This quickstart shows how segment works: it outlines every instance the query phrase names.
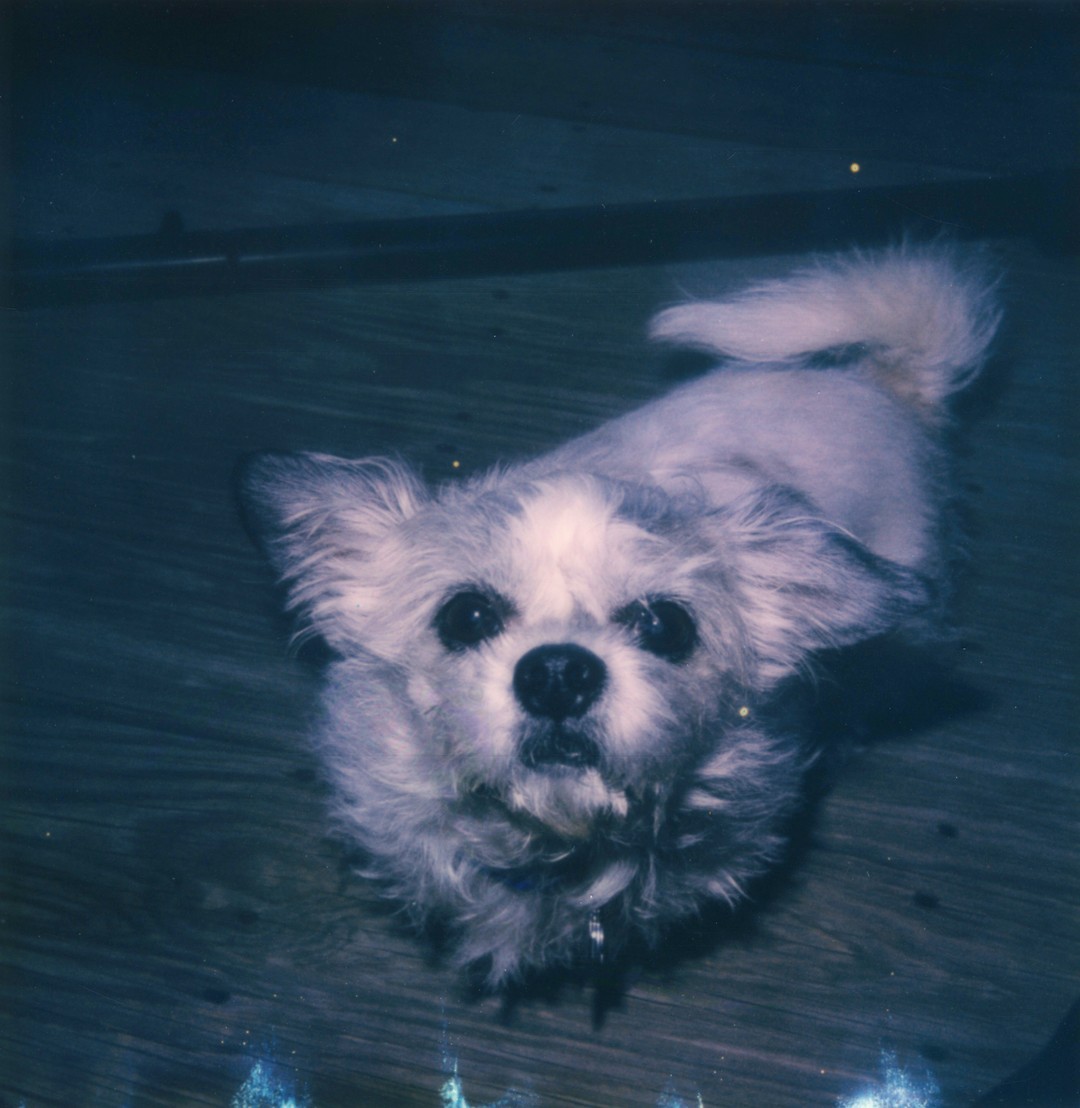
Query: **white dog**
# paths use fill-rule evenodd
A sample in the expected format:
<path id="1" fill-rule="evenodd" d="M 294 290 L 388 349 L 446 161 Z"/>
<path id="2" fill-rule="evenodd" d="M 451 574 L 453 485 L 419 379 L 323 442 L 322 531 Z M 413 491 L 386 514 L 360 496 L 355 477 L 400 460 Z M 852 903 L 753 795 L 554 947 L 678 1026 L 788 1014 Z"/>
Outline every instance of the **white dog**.
<path id="1" fill-rule="evenodd" d="M 505 984 L 529 970 L 612 954 L 630 936 L 650 942 L 710 901 L 737 902 L 747 883 L 778 859 L 812 751 L 773 708 L 783 687 L 812 668 L 815 654 L 892 633 L 926 637 L 940 608 L 945 559 L 940 510 L 947 490 L 941 434 L 950 397 L 976 375 L 998 322 L 990 285 L 944 250 L 906 248 L 831 260 L 727 299 L 686 303 L 657 315 L 652 337 L 724 356 L 723 367 L 536 460 L 431 491 L 398 461 L 260 454 L 243 471 L 241 496 L 303 627 L 333 650 L 318 741 L 338 790 L 338 817 L 366 854 L 366 868 L 421 921 L 438 920 L 450 931 L 459 962 L 481 965 L 491 985 Z"/>

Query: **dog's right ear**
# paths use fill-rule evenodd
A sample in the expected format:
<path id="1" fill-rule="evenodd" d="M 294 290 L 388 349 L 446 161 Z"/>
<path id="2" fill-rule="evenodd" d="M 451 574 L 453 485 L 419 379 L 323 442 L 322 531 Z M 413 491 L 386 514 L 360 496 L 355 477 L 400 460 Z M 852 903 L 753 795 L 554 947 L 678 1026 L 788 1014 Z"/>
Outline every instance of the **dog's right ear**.
<path id="1" fill-rule="evenodd" d="M 237 471 L 236 489 L 244 524 L 288 589 L 288 606 L 300 617 L 300 633 L 315 632 L 338 650 L 361 641 L 360 628 L 371 607 L 363 602 L 373 592 L 372 557 L 375 546 L 389 530 L 414 514 L 429 497 L 417 475 L 399 462 L 376 458 L 353 460 L 308 453 L 258 453 L 242 459 Z"/>
<path id="2" fill-rule="evenodd" d="M 717 530 L 717 547 L 723 551 L 726 570 L 739 598 L 739 608 L 756 660 L 759 679 L 770 685 L 799 670 L 811 653 L 845 647 L 910 626 L 936 602 L 932 583 L 914 570 L 876 555 L 843 528 L 821 517 L 816 508 L 791 489 L 775 486 L 743 496 L 713 513 L 710 519 Z"/>

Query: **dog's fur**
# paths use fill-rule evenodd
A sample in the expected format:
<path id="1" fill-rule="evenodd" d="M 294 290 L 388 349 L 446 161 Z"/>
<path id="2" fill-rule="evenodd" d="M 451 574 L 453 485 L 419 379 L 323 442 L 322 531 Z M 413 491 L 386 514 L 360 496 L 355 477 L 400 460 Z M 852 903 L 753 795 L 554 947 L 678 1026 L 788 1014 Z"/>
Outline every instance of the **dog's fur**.
<path id="1" fill-rule="evenodd" d="M 460 963 L 481 965 L 494 986 L 530 970 L 564 963 L 631 933 L 652 942 L 673 922 L 716 900 L 731 902 L 780 855 L 810 752 L 769 710 L 783 684 L 811 668 L 816 654 L 893 632 L 922 638 L 933 631 L 945 580 L 941 511 L 947 493 L 942 435 L 949 399 L 977 374 L 998 321 L 990 284 L 946 250 L 909 247 L 832 259 L 725 300 L 684 303 L 652 321 L 653 338 L 721 355 L 723 367 L 536 460 L 431 491 L 398 461 L 260 454 L 243 471 L 242 498 L 302 625 L 334 651 L 317 740 L 338 790 L 338 815 L 375 876 L 421 920 L 438 919 L 450 929 Z"/>

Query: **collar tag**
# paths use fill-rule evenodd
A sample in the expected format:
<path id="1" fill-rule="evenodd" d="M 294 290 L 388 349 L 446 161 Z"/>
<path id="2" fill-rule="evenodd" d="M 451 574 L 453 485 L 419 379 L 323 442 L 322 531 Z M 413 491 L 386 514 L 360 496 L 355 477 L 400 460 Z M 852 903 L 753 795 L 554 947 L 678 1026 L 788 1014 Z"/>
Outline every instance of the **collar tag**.
<path id="1" fill-rule="evenodd" d="M 596 964 L 602 964 L 604 960 L 604 951 L 605 935 L 598 911 L 593 911 L 589 917 L 588 928 L 591 961 Z"/>

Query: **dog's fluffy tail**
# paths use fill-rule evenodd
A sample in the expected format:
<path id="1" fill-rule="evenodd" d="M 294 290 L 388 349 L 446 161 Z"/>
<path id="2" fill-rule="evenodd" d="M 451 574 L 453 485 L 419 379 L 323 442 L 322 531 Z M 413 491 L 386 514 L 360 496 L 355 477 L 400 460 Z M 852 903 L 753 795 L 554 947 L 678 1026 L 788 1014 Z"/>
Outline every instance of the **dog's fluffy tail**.
<path id="1" fill-rule="evenodd" d="M 689 302 L 660 312 L 651 322 L 650 335 L 655 339 L 714 352 L 744 362 L 787 362 L 825 351 L 856 347 L 861 356 L 855 360 L 893 392 L 909 400 L 931 418 L 942 410 L 947 398 L 967 385 L 979 372 L 1000 319 L 995 300 L 996 284 L 979 267 L 949 248 L 905 246 L 876 253 L 853 253 L 823 260 L 784 279 L 758 284 L 726 300 Z"/>

